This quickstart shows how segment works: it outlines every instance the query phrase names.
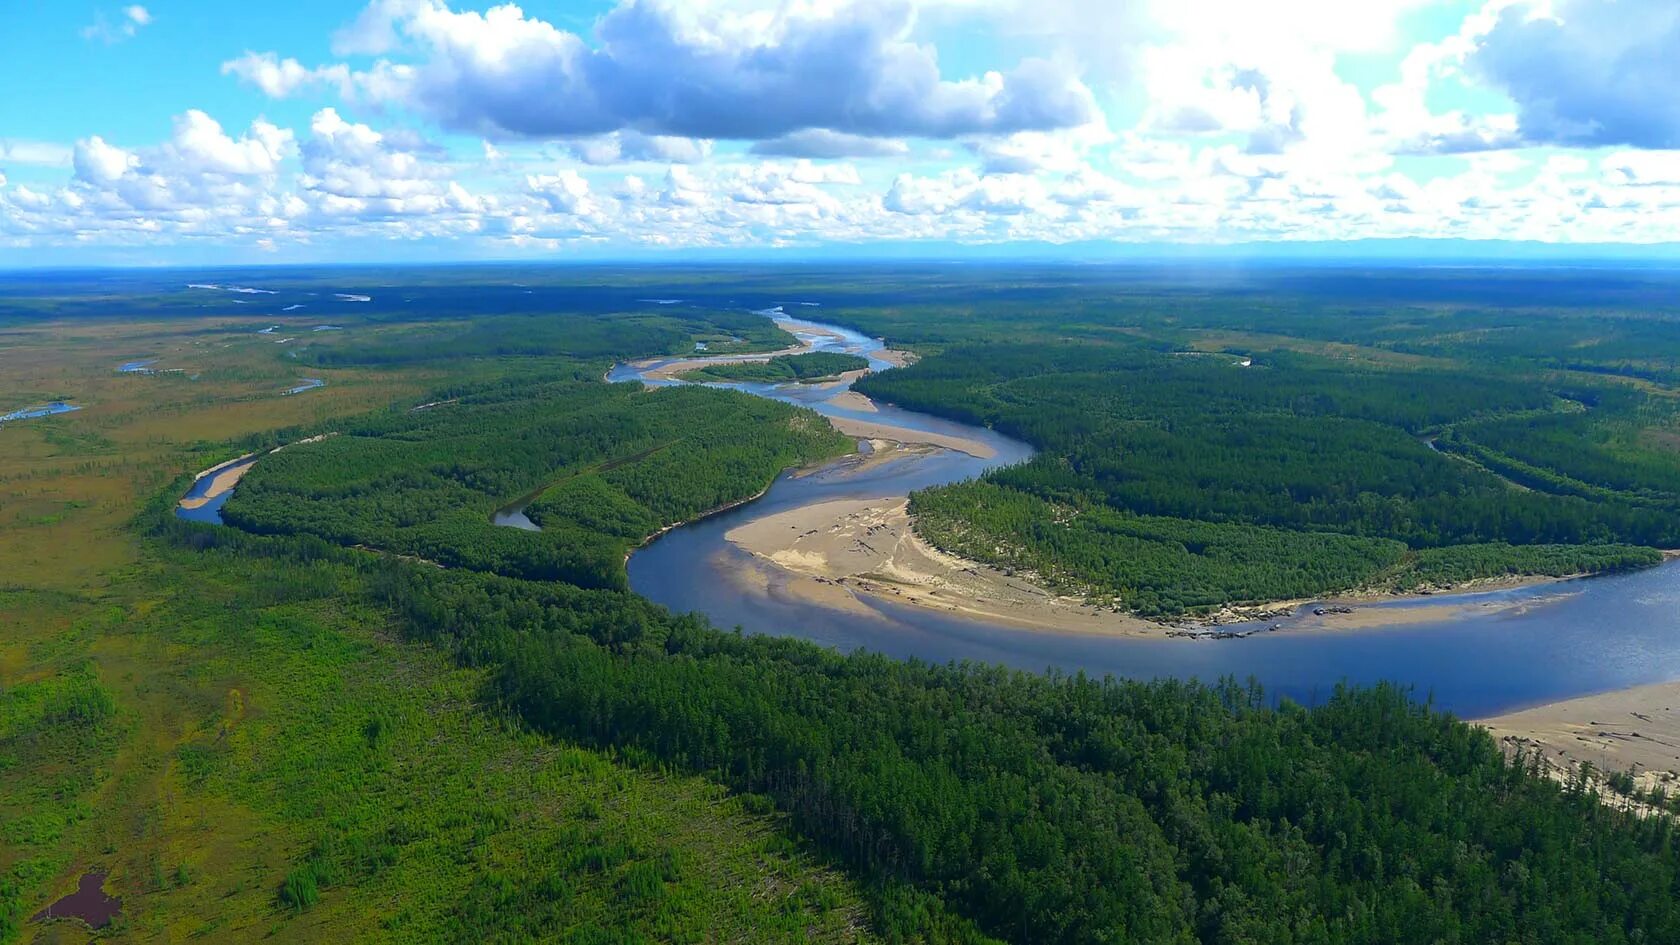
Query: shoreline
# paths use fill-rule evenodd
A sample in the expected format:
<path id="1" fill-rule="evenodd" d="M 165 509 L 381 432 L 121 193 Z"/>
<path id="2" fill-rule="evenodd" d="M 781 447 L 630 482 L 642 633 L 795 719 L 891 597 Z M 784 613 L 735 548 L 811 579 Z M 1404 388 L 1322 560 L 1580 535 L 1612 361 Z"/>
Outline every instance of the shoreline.
<path id="1" fill-rule="evenodd" d="M 1030 631 L 1164 639 L 1219 639 L 1228 624 L 1289 620 L 1291 631 L 1328 632 L 1375 629 L 1446 620 L 1475 613 L 1499 613 L 1544 606 L 1562 598 L 1565 593 L 1511 601 L 1486 601 L 1470 597 L 1480 592 L 1561 583 L 1568 579 L 1545 576 L 1504 580 L 1429 594 L 1378 594 L 1228 606 L 1207 617 L 1160 620 L 1101 605 L 1042 586 L 1029 575 L 1005 571 L 940 550 L 915 533 L 904 497 L 835 499 L 773 513 L 743 523 L 725 533 L 726 541 L 788 579 L 783 591 L 814 603 L 831 601 L 836 589 L 977 620 L 1003 622 Z M 1243 637 L 1272 629 L 1259 625 L 1240 632 Z M 1325 614 L 1302 614 L 1302 609 L 1317 603 Z M 1390 602 L 1409 602 L 1401 607 L 1361 606 Z"/>
<path id="2" fill-rule="evenodd" d="M 735 355 L 700 356 L 679 356 L 669 361 L 662 357 L 648 358 L 627 362 L 629 366 L 643 371 L 642 381 L 677 381 L 687 383 L 704 383 L 690 380 L 680 376 L 710 366 L 767 362 L 774 357 L 797 355 L 816 351 L 816 345 L 810 341 L 800 341 L 799 344 L 768 352 L 758 352 Z M 801 323 L 802 329 L 806 334 L 829 338 L 843 338 L 838 332 Z"/>
<path id="3" fill-rule="evenodd" d="M 1680 780 L 1680 680 L 1639 685 L 1547 703 L 1467 721 L 1486 730 L 1509 756 L 1519 752 L 1540 757 L 1544 774 L 1558 781 L 1575 777 L 1584 763 L 1601 777 L 1612 773 L 1631 772 L 1636 786 L 1644 792 L 1661 785 L 1672 792 Z M 1606 799 L 1620 799 L 1622 795 L 1606 793 Z"/>
<path id="4" fill-rule="evenodd" d="M 202 495 L 196 496 L 187 495 L 178 499 L 177 508 L 189 511 L 200 509 L 231 492 L 241 479 L 254 465 L 260 453 L 252 452 L 211 467 L 196 474 L 193 481 L 195 486 L 209 476 L 212 480 Z"/>
<path id="5" fill-rule="evenodd" d="M 1042 586 L 1029 574 L 1004 571 L 942 551 L 916 534 L 907 513 L 907 495 L 863 500 L 830 500 L 753 518 L 727 531 L 724 539 L 787 582 L 780 590 L 832 608 L 863 595 L 983 621 L 998 621 L 1028 630 L 1149 638 L 1225 639 L 1284 629 L 1277 621 L 1289 620 L 1288 630 L 1321 631 L 1376 629 L 1546 606 L 1571 593 L 1560 586 L 1593 574 L 1500 576 L 1408 591 L 1361 587 L 1312 598 L 1226 604 L 1213 612 L 1167 620 L 1145 617 Z M 797 477 L 851 462 L 858 469 L 907 456 L 908 448 L 955 450 L 980 459 L 994 458 L 996 451 L 982 442 L 954 435 L 927 432 L 859 418 L 828 416 L 835 430 L 876 444 L 873 455 L 845 457 L 792 473 Z M 682 359 L 646 372 L 644 379 L 668 379 L 707 364 L 761 361 L 796 349 L 711 359 Z M 837 390 L 828 402 L 858 414 L 880 410 L 869 397 L 850 389 L 850 382 L 867 371 L 821 382 Z M 1557 584 L 1559 592 L 1514 600 L 1479 600 L 1478 594 Z M 912 353 L 883 348 L 873 356 L 898 366 L 915 361 Z M 690 522 L 753 502 L 764 493 L 703 514 Z M 668 525 L 635 547 L 642 547 L 685 522 Z M 648 358 L 632 365 L 646 368 L 659 362 Z M 1680 551 L 1663 551 L 1665 560 L 1680 556 Z M 1232 624 L 1253 624 L 1238 630 L 1222 630 Z"/>

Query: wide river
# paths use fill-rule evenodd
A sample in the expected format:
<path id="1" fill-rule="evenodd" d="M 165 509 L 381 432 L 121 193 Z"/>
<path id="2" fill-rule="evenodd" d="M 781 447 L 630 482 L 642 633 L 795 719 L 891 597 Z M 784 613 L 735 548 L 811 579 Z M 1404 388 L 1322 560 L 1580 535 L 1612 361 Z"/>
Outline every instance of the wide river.
<path id="1" fill-rule="evenodd" d="M 1027 629 L 958 617 L 860 595 L 867 611 L 832 609 L 778 590 L 780 572 L 727 542 L 726 531 L 764 515 L 831 499 L 901 497 L 915 489 L 975 477 L 993 466 L 1023 461 L 1032 448 L 989 431 L 879 404 L 879 412 L 858 412 L 833 403 L 841 389 L 807 385 L 730 384 L 726 386 L 814 409 L 820 413 L 983 440 L 997 456 L 983 461 L 948 449 L 888 462 L 862 472 L 833 469 L 802 476 L 785 475 L 753 503 L 672 530 L 632 555 L 628 573 L 634 590 L 678 612 L 701 612 L 721 626 L 757 633 L 795 636 L 847 651 L 862 648 L 901 658 L 998 663 L 1038 671 L 1049 668 L 1139 678 L 1256 678 L 1271 691 L 1313 703 L 1341 683 L 1400 682 L 1464 717 L 1479 717 L 1564 698 L 1680 678 L 1680 561 L 1640 572 L 1483 593 L 1398 599 L 1360 606 L 1362 610 L 1495 603 L 1508 606 L 1463 608 L 1451 618 L 1360 629 L 1313 629 L 1308 618 L 1286 619 L 1281 630 L 1234 640 L 1128 638 Z M 876 369 L 891 367 L 877 357 L 882 343 L 845 329 L 791 318 L 777 310 L 766 314 L 820 349 L 867 355 Z M 642 380 L 656 365 L 614 367 L 610 381 Z"/>

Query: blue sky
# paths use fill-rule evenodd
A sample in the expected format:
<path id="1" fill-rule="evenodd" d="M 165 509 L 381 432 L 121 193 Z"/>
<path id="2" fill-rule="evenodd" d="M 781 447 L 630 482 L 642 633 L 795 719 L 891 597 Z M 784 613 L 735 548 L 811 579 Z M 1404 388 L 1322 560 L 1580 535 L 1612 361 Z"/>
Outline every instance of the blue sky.
<path id="1" fill-rule="evenodd" d="M 227 5 L 171 0 L 135 5 L 63 1 L 11 9 L 0 43 L 0 77 L 16 92 L 0 101 L 0 265 L 632 256 L 696 252 L 996 244 L 1197 244 L 1421 238 L 1644 245 L 1680 240 L 1680 7 L 1670 0 L 1136 0 L 546 0 L 518 6 L 435 0 Z"/>

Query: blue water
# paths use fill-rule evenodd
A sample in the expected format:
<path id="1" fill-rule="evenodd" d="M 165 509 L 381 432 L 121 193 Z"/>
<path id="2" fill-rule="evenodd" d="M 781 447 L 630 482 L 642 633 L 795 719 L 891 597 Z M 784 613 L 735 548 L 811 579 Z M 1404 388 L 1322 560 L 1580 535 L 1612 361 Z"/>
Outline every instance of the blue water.
<path id="1" fill-rule="evenodd" d="M 1029 458 L 1030 447 L 988 431 L 882 405 L 878 414 L 850 411 L 828 402 L 840 389 L 819 385 L 717 384 L 810 407 L 826 415 L 851 417 L 982 440 L 999 454 L 987 461 L 950 451 L 892 461 L 860 473 L 836 468 L 812 475 L 780 477 L 763 499 L 671 531 L 632 555 L 628 567 L 632 589 L 676 611 L 704 613 L 720 626 L 798 637 L 846 651 L 859 649 L 938 662 L 969 660 L 1036 670 L 1055 669 L 1138 678 L 1256 678 L 1274 693 L 1313 703 L 1342 683 L 1400 682 L 1462 716 L 1475 717 L 1579 695 L 1680 678 L 1680 562 L 1634 573 L 1472 594 L 1399 599 L 1364 605 L 1360 609 L 1407 609 L 1459 605 L 1452 616 L 1375 629 L 1325 629 L 1306 607 L 1275 631 L 1233 640 L 1122 638 L 1021 628 L 943 614 L 860 594 L 865 611 L 832 609 L 787 592 L 786 574 L 732 546 L 723 536 L 735 526 L 768 514 L 830 499 L 899 497 L 915 489 L 970 478 L 992 467 Z M 880 341 L 824 325 L 841 336 L 819 340 L 818 348 L 863 353 L 881 370 Z M 619 364 L 608 379 L 635 381 L 658 363 L 637 368 Z M 786 329 L 809 337 L 810 323 L 771 313 Z"/>
<path id="2" fill-rule="evenodd" d="M 219 525 L 224 523 L 220 512 L 235 491 L 230 489 L 202 506 L 191 509 L 176 506 L 176 515 L 183 519 Z M 197 478 L 183 499 L 200 499 L 207 494 L 217 475 L 228 470 L 249 466 L 257 461 L 260 456 L 249 456 L 230 461 L 212 468 Z"/>
<path id="3" fill-rule="evenodd" d="M 38 418 L 53 415 L 66 413 L 83 409 L 79 406 L 56 401 L 48 404 L 26 408 L 0 415 L 0 423 L 21 420 Z"/>

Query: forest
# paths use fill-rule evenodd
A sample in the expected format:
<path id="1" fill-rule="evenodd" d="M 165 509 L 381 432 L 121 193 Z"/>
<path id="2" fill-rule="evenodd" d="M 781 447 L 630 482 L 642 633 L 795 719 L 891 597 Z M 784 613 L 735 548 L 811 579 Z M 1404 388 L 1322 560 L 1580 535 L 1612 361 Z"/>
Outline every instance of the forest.
<path id="1" fill-rule="evenodd" d="M 838 654 L 802 641 L 722 633 L 696 617 L 671 615 L 628 593 L 427 566 L 346 549 L 306 536 L 263 536 L 176 520 L 161 505 L 146 526 L 155 539 L 200 555 L 260 560 L 283 586 L 389 609 L 405 633 L 490 672 L 490 698 L 544 733 L 715 779 L 787 815 L 791 829 L 862 880 L 871 927 L 887 941 L 1428 943 L 1450 941 L 1656 942 L 1680 935 L 1680 856 L 1668 818 L 1643 819 L 1602 804 L 1590 782 L 1561 785 L 1533 775 L 1530 759 L 1508 760 L 1489 737 L 1395 689 L 1342 690 L 1311 708 L 1273 700 L 1253 684 L 1141 683 Z M 318 896 L 334 894 L 335 861 L 323 861 Z"/>
<path id="2" fill-rule="evenodd" d="M 680 387 L 645 392 L 637 386 L 566 377 L 551 381 L 503 380 L 460 392 L 450 402 L 419 409 L 399 407 L 354 420 L 322 441 L 283 448 L 252 468 L 222 512 L 227 523 L 258 534 L 311 534 L 346 546 L 364 546 L 444 564 L 588 587 L 625 588 L 624 555 L 654 530 L 760 493 L 782 470 L 839 455 L 854 447 L 813 413 L 745 394 Z M 541 532 L 492 526 L 492 513 L 527 496 L 526 512 Z"/>
<path id="3" fill-rule="evenodd" d="M 709 365 L 687 373 L 682 379 L 693 381 L 731 381 L 761 383 L 808 382 L 831 379 L 847 372 L 866 370 L 869 365 L 868 359 L 857 355 L 826 352 L 809 352 L 795 355 L 779 355 L 762 362 L 741 362 Z"/>
<path id="4" fill-rule="evenodd" d="M 17 936 L 56 880 L 88 862 L 119 863 L 130 932 L 226 939 L 500 942 L 879 941 L 898 943 L 1647 943 L 1680 941 L 1680 853 L 1671 816 L 1642 816 L 1602 802 L 1595 780 L 1556 783 L 1414 691 L 1342 688 L 1302 706 L 1241 680 L 1139 681 L 907 661 L 728 631 L 626 591 L 623 554 L 663 526 L 757 494 L 781 471 L 852 449 L 814 414 L 726 390 L 603 384 L 611 359 L 681 355 L 706 339 L 751 338 L 716 310 L 817 296 L 826 317 L 916 349 L 922 361 L 862 381 L 872 396 L 996 427 L 1040 448 L 1035 461 L 912 498 L 918 523 L 935 541 L 1154 616 L 1361 584 L 1419 588 L 1489 575 L 1607 570 L 1649 564 L 1673 536 L 1674 410 L 1658 379 L 1675 375 L 1652 285 L 1632 278 L 1583 289 L 1454 277 L 1318 275 L 1307 300 L 1255 277 L 1214 288 L 1155 285 L 1147 273 L 963 272 L 640 273 L 632 278 L 511 268 L 491 276 L 453 273 L 249 274 L 298 299 L 360 279 L 385 287 L 343 334 L 312 341 L 298 356 L 344 372 L 315 408 L 301 398 L 215 400 L 181 384 L 165 415 L 193 432 L 177 441 L 144 424 L 155 404 L 63 421 L 106 423 L 96 437 L 43 426 L 31 448 L 148 496 L 134 521 L 123 501 L 51 507 L 55 515 L 123 514 L 81 527 L 83 556 L 117 543 L 111 591 L 86 596 L 0 588 L 0 612 L 31 634 L 0 653 L 1 942 Z M 289 443 L 254 466 L 214 527 L 172 514 L 193 470 L 243 451 Z M 290 370 L 293 358 L 206 313 L 188 315 L 206 351 L 245 336 L 250 369 Z M 6 303 L 4 318 L 95 317 L 100 302 L 66 294 Z M 537 344 L 524 349 L 462 321 L 477 294 L 488 318 L 530 321 Z M 1501 327 L 1541 299 L 1524 317 L 1580 340 L 1566 358 Z M 165 446 L 143 463 L 110 458 L 117 438 Z M 491 526 L 495 510 L 521 504 L 541 532 Z M 108 389 L 150 381 L 114 376 L 106 348 L 89 357 Z M 140 309 L 160 315 L 188 303 L 161 287 Z"/>
<path id="5" fill-rule="evenodd" d="M 1029 569 L 1061 588 L 1157 617 L 1200 611 L 1228 602 L 1277 600 L 1357 588 L 1414 587 L 1440 579 L 1590 573 L 1654 564 L 1660 549 L 1680 546 L 1677 401 L 1665 391 L 1639 385 L 1680 353 L 1646 363 L 1633 377 L 1614 377 L 1608 364 L 1572 371 L 1537 350 L 1525 362 L 1504 348 L 1452 347 L 1453 358 L 1418 356 L 1419 342 L 1368 343 L 1401 334 L 1421 315 L 1406 309 L 1335 319 L 1294 315 L 1259 321 L 1240 337 L 1194 324 L 1212 316 L 1179 307 L 1151 319 L 1133 311 L 1061 310 L 1055 336 L 1035 336 L 1033 322 L 1049 316 L 1003 307 L 961 313 L 846 311 L 837 319 L 929 355 L 909 368 L 866 376 L 855 389 L 883 401 L 990 427 L 1033 444 L 1041 453 L 1025 464 L 913 497 L 917 530 L 939 547 L 995 565 Z M 1589 327 L 1570 313 L 1530 313 L 1545 338 L 1556 324 Z"/>

